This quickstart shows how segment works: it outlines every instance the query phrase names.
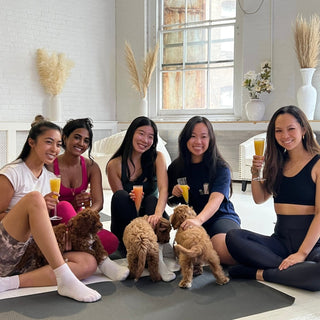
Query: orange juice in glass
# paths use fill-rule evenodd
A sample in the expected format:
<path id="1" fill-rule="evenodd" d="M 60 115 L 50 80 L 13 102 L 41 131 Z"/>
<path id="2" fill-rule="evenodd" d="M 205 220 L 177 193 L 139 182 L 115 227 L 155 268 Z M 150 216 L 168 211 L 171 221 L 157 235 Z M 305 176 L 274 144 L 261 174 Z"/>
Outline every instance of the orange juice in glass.
<path id="1" fill-rule="evenodd" d="M 59 192 L 60 190 L 61 178 L 57 176 L 57 177 L 50 179 L 50 187 L 52 192 L 60 193 Z M 51 196 L 56 199 L 58 199 L 58 196 L 56 195 Z"/>
<path id="2" fill-rule="evenodd" d="M 179 185 L 182 190 L 182 194 L 184 199 L 186 203 L 187 205 L 189 201 L 189 186 L 187 185 Z"/>
<path id="3" fill-rule="evenodd" d="M 55 177 L 50 179 L 50 187 L 52 192 L 60 193 L 61 178 L 59 175 Z M 56 205 L 54 209 L 54 214 L 50 219 L 54 221 L 60 220 L 63 218 L 58 216 L 57 217 L 57 212 Z M 58 199 L 58 197 L 57 195 L 53 195 L 51 196 L 55 199 Z"/>
<path id="4" fill-rule="evenodd" d="M 134 185 L 133 187 L 133 191 L 135 195 L 135 205 L 137 212 L 138 214 L 141 206 L 141 205 L 143 193 L 143 186 L 141 185 Z"/>
<path id="5" fill-rule="evenodd" d="M 263 138 L 255 138 L 254 141 L 255 154 L 259 156 L 263 156 L 264 150 L 264 145 L 265 139 Z"/>
<path id="6" fill-rule="evenodd" d="M 186 177 L 182 177 L 184 178 L 178 178 L 177 181 L 178 184 L 182 190 L 182 195 L 187 205 L 189 202 L 189 185 L 188 187 Z"/>
<path id="7" fill-rule="evenodd" d="M 263 156 L 264 152 L 265 139 L 263 138 L 254 138 L 254 141 L 255 155 L 259 156 Z M 261 176 L 261 168 L 259 171 L 259 176 L 255 178 L 252 179 L 255 181 L 262 181 L 266 180 Z"/>

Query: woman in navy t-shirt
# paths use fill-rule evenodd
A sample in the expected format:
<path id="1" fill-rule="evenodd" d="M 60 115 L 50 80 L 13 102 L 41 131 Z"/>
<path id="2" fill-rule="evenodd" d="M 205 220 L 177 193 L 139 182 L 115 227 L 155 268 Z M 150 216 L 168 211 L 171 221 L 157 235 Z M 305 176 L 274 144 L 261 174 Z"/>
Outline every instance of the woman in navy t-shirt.
<path id="1" fill-rule="evenodd" d="M 193 219 L 189 219 L 182 224 L 183 228 L 202 225 L 210 236 L 212 243 L 220 258 L 222 264 L 234 264 L 235 262 L 228 251 L 225 242 L 225 235 L 230 229 L 240 229 L 240 219 L 235 211 L 232 203 L 229 198 L 232 193 L 231 176 L 230 170 L 228 165 L 221 155 L 217 148 L 215 135 L 211 124 L 208 119 L 199 116 L 195 116 L 188 121 L 179 136 L 179 155 L 168 168 L 169 188 L 169 205 L 176 205 L 184 202 L 182 195 L 182 190 L 177 181 L 178 178 L 186 177 L 189 188 L 189 204 L 197 212 L 197 217 Z"/>

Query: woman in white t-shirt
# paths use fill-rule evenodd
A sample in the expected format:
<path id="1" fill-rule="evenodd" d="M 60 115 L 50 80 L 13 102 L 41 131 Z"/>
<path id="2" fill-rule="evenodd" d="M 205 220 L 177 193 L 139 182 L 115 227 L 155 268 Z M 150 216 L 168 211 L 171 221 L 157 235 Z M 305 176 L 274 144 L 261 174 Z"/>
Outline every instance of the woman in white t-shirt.
<path id="1" fill-rule="evenodd" d="M 96 261 L 92 255 L 82 252 L 67 252 L 61 255 L 54 235 L 49 217 L 48 211 L 53 209 L 57 201 L 50 190 L 49 178 L 52 174 L 43 166 L 53 162 L 60 151 L 61 141 L 61 128 L 50 121 L 45 121 L 40 117 L 33 123 L 22 151 L 17 160 L 3 167 L 0 172 L 0 292 L 23 287 L 46 286 L 57 285 L 59 294 L 84 302 L 92 302 L 101 298 L 99 293 L 87 287 L 77 279 L 85 279 L 95 272 L 97 267 Z M 33 270 L 15 268 L 25 251 L 26 246 L 31 239 L 31 234 L 48 260 L 49 265 Z"/>

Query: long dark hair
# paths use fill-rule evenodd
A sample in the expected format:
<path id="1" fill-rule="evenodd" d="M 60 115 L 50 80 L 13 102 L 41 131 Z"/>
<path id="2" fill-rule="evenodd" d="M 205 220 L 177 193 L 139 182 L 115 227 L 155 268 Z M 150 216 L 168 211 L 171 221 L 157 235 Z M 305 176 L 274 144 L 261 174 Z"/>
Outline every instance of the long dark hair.
<path id="1" fill-rule="evenodd" d="M 46 131 L 51 130 L 55 130 L 61 133 L 61 128 L 57 125 L 52 122 L 45 120 L 43 116 L 39 115 L 34 118 L 35 119 L 31 125 L 31 129 L 29 131 L 26 141 L 20 154 L 17 158 L 18 159 L 22 159 L 24 162 L 29 155 L 31 150 L 31 148 L 29 142 L 29 138 L 35 141 L 36 142 L 38 137 L 45 133 Z"/>
<path id="2" fill-rule="evenodd" d="M 285 163 L 288 156 L 286 150 L 277 143 L 275 136 L 275 123 L 279 115 L 286 114 L 291 114 L 305 131 L 304 137 L 302 141 L 303 146 L 306 151 L 311 154 L 316 154 L 320 153 L 320 147 L 314 137 L 312 129 L 305 114 L 298 107 L 291 105 L 279 108 L 273 115 L 270 121 L 267 129 L 266 142 L 264 176 L 266 180 L 264 184 L 267 192 L 276 196 Z"/>
<path id="3" fill-rule="evenodd" d="M 158 141 L 158 130 L 156 124 L 149 118 L 144 116 L 140 116 L 133 120 L 129 127 L 121 144 L 119 148 L 111 158 L 110 160 L 116 158 L 120 156 L 122 157 L 122 165 L 125 170 L 128 181 L 130 178 L 130 174 L 128 164 L 128 160 L 134 165 L 132 159 L 133 146 L 132 143 L 133 136 L 135 132 L 139 127 L 146 126 L 151 126 L 154 132 L 154 137 L 152 146 L 146 151 L 142 154 L 141 159 L 142 174 L 149 180 L 154 176 L 155 172 L 155 162 L 157 155 L 157 151 L 156 149 Z"/>
<path id="4" fill-rule="evenodd" d="M 65 126 L 63 127 L 62 132 L 63 133 L 62 146 L 65 150 L 66 146 L 64 141 L 64 137 L 68 138 L 73 131 L 80 128 L 83 128 L 87 130 L 89 134 L 89 143 L 88 152 L 88 156 L 92 161 L 91 154 L 93 142 L 93 135 L 92 126 L 93 128 L 92 120 L 89 118 L 82 118 L 80 119 L 72 119 L 68 120 Z"/>
<path id="5" fill-rule="evenodd" d="M 190 172 L 191 160 L 191 153 L 187 147 L 187 143 L 192 136 L 195 125 L 201 123 L 205 124 L 208 129 L 209 137 L 209 145 L 206 151 L 203 156 L 203 160 L 204 164 L 208 171 L 209 176 L 211 181 L 215 178 L 217 170 L 219 166 L 223 166 L 228 167 L 231 172 L 231 169 L 227 162 L 224 159 L 219 151 L 216 143 L 216 139 L 212 125 L 208 119 L 204 117 L 200 116 L 194 116 L 187 122 L 180 134 L 178 140 L 179 148 L 179 152 L 178 161 L 186 168 L 186 172 Z M 232 194 L 232 182 L 230 182 L 230 197 Z"/>

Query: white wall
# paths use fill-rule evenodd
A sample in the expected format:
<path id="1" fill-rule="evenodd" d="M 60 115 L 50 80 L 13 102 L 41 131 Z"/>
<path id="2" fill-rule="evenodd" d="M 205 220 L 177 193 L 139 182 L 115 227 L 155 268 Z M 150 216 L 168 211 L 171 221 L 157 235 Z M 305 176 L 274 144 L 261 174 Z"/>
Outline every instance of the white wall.
<path id="1" fill-rule="evenodd" d="M 94 120 L 115 120 L 116 100 L 115 64 L 116 60 L 115 45 L 115 0 L 15 0 L 0 0 L 0 121 L 31 122 L 36 114 L 46 114 L 45 104 L 48 97 L 40 83 L 36 67 L 36 50 L 43 47 L 49 52 L 65 53 L 67 57 L 74 61 L 75 65 L 61 95 L 61 99 L 63 107 L 63 120 L 78 117 L 90 117 Z"/>
<path id="2" fill-rule="evenodd" d="M 266 104 L 265 121 L 270 119 L 275 110 L 282 106 L 292 104 L 297 105 L 296 93 L 301 84 L 300 68 L 296 57 L 294 44 L 293 27 L 297 14 L 301 13 L 305 19 L 309 19 L 310 15 L 314 13 L 320 14 L 320 10 L 319 1 L 315 0 L 265 0 L 259 12 L 254 15 L 243 15 L 243 68 L 242 73 L 246 73 L 249 70 L 259 70 L 261 62 L 272 58 L 272 79 L 275 89 L 271 94 L 262 94 L 261 97 Z M 249 11 L 256 9 L 260 1 L 252 0 L 245 0 L 244 7 Z M 319 70 L 317 70 L 313 79 L 313 85 L 317 88 L 319 98 L 320 94 L 320 79 Z M 248 92 L 243 88 L 242 103 L 243 107 L 248 100 Z M 319 99 L 318 97 L 317 105 L 319 110 Z"/>

